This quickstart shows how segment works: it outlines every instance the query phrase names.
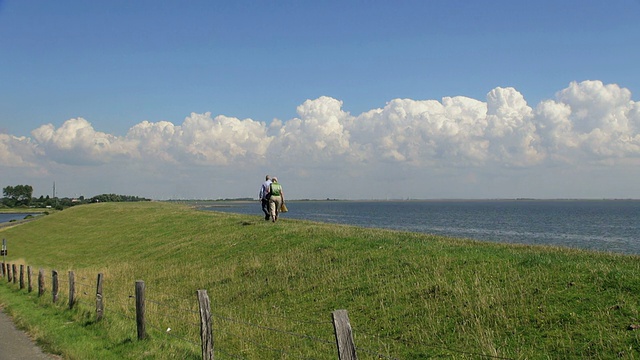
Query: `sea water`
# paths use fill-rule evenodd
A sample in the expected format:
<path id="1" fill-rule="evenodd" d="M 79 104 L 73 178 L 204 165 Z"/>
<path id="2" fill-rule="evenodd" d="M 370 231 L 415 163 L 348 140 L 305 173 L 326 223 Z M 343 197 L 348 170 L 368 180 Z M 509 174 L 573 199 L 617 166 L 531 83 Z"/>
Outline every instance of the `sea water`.
<path id="1" fill-rule="evenodd" d="M 628 254 L 640 254 L 640 200 L 450 200 L 426 201 L 287 201 L 289 212 L 280 216 L 289 218 L 409 231 L 496 242 L 561 246 Z M 231 212 L 252 215 L 262 219 L 261 204 L 257 201 L 253 203 L 224 203 L 203 207 L 209 210 Z"/>

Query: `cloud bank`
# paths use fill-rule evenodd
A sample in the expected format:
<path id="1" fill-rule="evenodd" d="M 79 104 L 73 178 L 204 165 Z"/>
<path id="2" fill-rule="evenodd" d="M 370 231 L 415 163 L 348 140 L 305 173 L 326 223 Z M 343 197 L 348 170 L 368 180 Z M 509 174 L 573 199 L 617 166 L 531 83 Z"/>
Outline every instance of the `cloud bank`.
<path id="1" fill-rule="evenodd" d="M 287 120 L 275 119 L 270 123 L 218 115 L 193 113 L 181 123 L 143 121 L 135 125 L 123 137 L 97 131 L 89 120 L 81 118 L 69 119 L 58 128 L 51 124 L 42 125 L 31 132 L 32 138 L 0 134 L 0 168 L 13 174 L 50 179 L 63 169 L 67 172 L 94 170 L 121 169 L 120 176 L 143 183 L 139 189 L 145 189 L 153 174 L 162 174 L 173 187 L 181 188 L 181 179 L 193 189 L 183 196 L 206 198 L 217 192 L 219 197 L 254 196 L 252 187 L 266 172 L 286 175 L 298 197 L 330 197 L 337 193 L 347 198 L 381 198 L 378 186 L 403 185 L 403 191 L 390 191 L 387 195 L 418 198 L 439 197 L 434 190 L 425 192 L 423 179 L 427 177 L 438 187 L 441 194 L 457 197 L 444 180 L 440 185 L 438 178 L 458 179 L 458 187 L 468 186 L 459 197 L 476 197 L 470 186 L 479 187 L 478 176 L 492 183 L 497 178 L 542 176 L 551 173 L 581 173 L 586 170 L 601 172 L 640 164 L 640 103 L 634 102 L 630 91 L 615 84 L 604 84 L 600 81 L 573 82 L 555 94 L 554 99 L 545 100 L 533 107 L 526 102 L 525 97 L 514 88 L 495 88 L 482 100 L 458 96 L 434 100 L 393 99 L 382 107 L 355 116 L 343 110 L 343 101 L 325 96 L 306 101 L 297 108 L 297 117 Z M 172 198 L 177 192 L 166 187 L 153 195 Z M 223 183 L 226 190 L 211 191 L 211 183 Z M 510 192 L 494 196 L 519 196 L 516 185 Z M 477 198 L 493 195 L 476 187 Z M 95 193 L 101 193 L 99 180 L 95 180 Z"/>

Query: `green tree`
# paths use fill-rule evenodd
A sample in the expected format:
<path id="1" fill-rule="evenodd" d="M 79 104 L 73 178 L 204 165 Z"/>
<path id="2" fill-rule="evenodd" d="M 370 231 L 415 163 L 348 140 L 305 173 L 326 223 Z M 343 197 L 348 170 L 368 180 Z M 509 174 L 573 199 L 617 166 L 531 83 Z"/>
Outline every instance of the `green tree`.
<path id="1" fill-rule="evenodd" d="M 32 186 L 28 185 L 18 185 L 14 186 L 8 186 L 3 189 L 4 201 L 6 205 L 12 207 L 24 205 L 27 206 L 31 203 L 33 190 Z"/>

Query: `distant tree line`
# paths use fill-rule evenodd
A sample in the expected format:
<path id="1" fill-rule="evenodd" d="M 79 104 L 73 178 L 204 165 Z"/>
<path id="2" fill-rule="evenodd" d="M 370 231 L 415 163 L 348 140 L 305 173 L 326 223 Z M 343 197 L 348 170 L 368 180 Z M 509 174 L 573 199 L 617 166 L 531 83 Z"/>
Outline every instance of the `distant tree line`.
<path id="1" fill-rule="evenodd" d="M 13 208 L 53 208 L 59 210 L 73 206 L 90 203 L 105 202 L 127 202 L 150 201 L 150 199 L 143 198 L 136 196 L 109 194 L 101 194 L 88 199 L 83 196 L 76 198 L 62 198 L 46 196 L 41 196 L 38 198 L 33 197 L 33 188 L 29 185 L 16 185 L 3 188 L 3 197 L 0 203 L 0 207 Z"/>
<path id="2" fill-rule="evenodd" d="M 89 202 L 133 202 L 146 201 L 150 201 L 150 199 L 143 198 L 136 196 L 121 195 L 113 194 L 103 194 L 92 197 Z"/>

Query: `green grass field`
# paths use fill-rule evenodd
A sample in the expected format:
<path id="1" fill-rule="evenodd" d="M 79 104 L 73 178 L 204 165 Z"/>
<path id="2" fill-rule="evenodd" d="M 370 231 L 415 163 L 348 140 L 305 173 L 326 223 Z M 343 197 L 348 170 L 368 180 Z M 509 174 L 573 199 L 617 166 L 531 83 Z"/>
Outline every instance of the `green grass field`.
<path id="1" fill-rule="evenodd" d="M 640 257 L 607 254 L 556 248 L 495 244 L 419 234 L 283 219 L 274 224 L 261 219 L 257 203 L 255 216 L 198 211 L 185 206 L 158 202 L 144 203 L 107 203 L 77 206 L 27 223 L 0 230 L 0 238 L 7 239 L 9 251 L 7 262 L 45 269 L 47 292 L 43 297 L 0 279 L 0 303 L 46 350 L 69 359 L 199 359 L 200 353 L 196 290 L 205 289 L 210 297 L 214 316 L 214 348 L 218 359 L 337 359 L 330 313 L 336 309 L 348 310 L 360 359 L 495 359 L 640 359 L 639 330 L 628 329 L 640 323 Z M 149 339 L 140 341 L 136 338 L 134 287 L 136 280 L 145 280 Z M 65 301 L 66 273 L 73 270 L 80 290 L 78 306 L 70 311 Z M 95 322 L 95 283 L 98 272 L 104 274 L 105 318 Z M 55 268 L 61 275 L 60 301 L 54 306 L 50 292 L 50 273 Z"/>

